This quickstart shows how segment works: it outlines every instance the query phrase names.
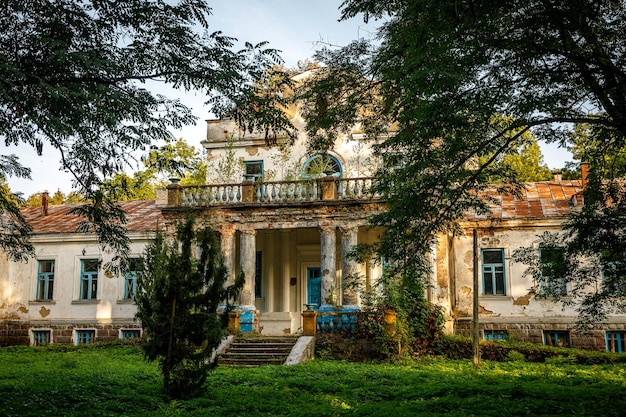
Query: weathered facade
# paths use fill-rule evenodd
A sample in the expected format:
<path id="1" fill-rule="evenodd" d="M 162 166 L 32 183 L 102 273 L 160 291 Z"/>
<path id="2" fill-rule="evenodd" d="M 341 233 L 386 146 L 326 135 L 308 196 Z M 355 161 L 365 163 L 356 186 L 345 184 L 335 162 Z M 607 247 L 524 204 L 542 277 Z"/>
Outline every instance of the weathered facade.
<path id="1" fill-rule="evenodd" d="M 173 181 L 155 202 L 125 202 L 134 257 L 141 255 L 157 226 L 168 230 L 190 212 L 220 232 L 222 249 L 232 278 L 242 270 L 247 280 L 239 301 L 242 329 L 269 335 L 299 334 L 303 329 L 302 314 L 308 308 L 349 311 L 361 306 L 360 290 L 376 284 L 383 274 L 382 262 L 357 263 L 347 255 L 356 244 L 377 242 L 384 230 L 368 227 L 369 216 L 386 209 L 384 201 L 371 192 L 371 175 L 390 161 L 372 155 L 372 143 L 356 130 L 337 138 L 336 145 L 325 155 L 308 155 L 305 138 L 302 133 L 293 143 L 279 136 L 269 147 L 264 136 L 244 135 L 231 121 L 209 121 L 205 144 L 211 169 L 205 187 L 182 187 Z M 510 257 L 518 247 L 538 247 L 538 236 L 546 231 L 557 231 L 580 202 L 581 181 L 554 181 L 528 184 L 521 197 L 503 196 L 487 217 L 469 214 L 461 223 L 465 236 L 440 236 L 432 249 L 433 268 L 427 297 L 445 310 L 448 332 L 469 334 L 471 330 L 475 253 L 479 258 L 479 306 L 481 331 L 486 339 L 510 338 L 548 344 L 569 344 L 585 348 L 623 350 L 626 331 L 626 316 L 614 316 L 589 337 L 572 333 L 577 313 L 531 290 L 537 286 L 523 275 L 526 266 L 514 262 Z M 24 265 L 0 259 L 0 344 L 75 343 L 139 335 L 139 324 L 134 321 L 136 308 L 132 300 L 129 277 L 108 276 L 102 266 L 111 255 L 100 251 L 94 236 L 75 233 L 78 218 L 66 215 L 70 206 L 50 206 L 47 216 L 38 208 L 26 208 L 23 213 L 33 226 L 36 257 Z M 303 124 L 295 108 L 290 110 L 296 128 Z M 473 237 L 475 229 L 479 237 L 475 247 Z"/>
<path id="2" fill-rule="evenodd" d="M 112 259 L 112 254 L 101 249 L 94 234 L 76 233 L 76 229 L 82 219 L 68 212 L 76 205 L 61 205 L 46 207 L 29 207 L 22 210 L 23 215 L 33 228 L 32 242 L 37 254 L 27 262 L 11 262 L 3 254 L 0 264 L 0 345 L 56 343 L 77 343 L 137 337 L 141 335 L 141 325 L 133 319 L 137 309 L 132 299 L 136 275 L 116 276 L 106 272 L 104 265 Z M 148 241 L 153 238 L 155 229 L 164 226 L 163 218 L 154 201 L 134 201 L 120 203 L 128 216 L 128 229 L 131 242 L 131 258 L 136 259 L 141 256 Z"/>

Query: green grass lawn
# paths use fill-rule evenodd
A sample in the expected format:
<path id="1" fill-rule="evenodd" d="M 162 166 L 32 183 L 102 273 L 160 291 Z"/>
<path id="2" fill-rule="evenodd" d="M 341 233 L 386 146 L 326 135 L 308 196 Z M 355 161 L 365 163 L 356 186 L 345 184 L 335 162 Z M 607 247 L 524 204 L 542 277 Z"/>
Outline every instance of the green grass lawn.
<path id="1" fill-rule="evenodd" d="M 626 368 L 624 364 L 584 366 L 554 362 L 546 363 L 507 362 L 503 363 L 484 363 L 477 368 L 467 361 L 425 360 L 408 364 L 368 364 L 322 361 L 291 367 L 273 366 L 241 369 L 219 368 L 210 375 L 204 396 L 196 399 L 171 403 L 161 396 L 161 378 L 157 365 L 145 363 L 140 348 L 122 346 L 76 349 L 16 347 L 0 348 L 0 416 L 321 416 L 363 415 L 368 416 L 541 416 L 623 416 L 626 412 Z"/>

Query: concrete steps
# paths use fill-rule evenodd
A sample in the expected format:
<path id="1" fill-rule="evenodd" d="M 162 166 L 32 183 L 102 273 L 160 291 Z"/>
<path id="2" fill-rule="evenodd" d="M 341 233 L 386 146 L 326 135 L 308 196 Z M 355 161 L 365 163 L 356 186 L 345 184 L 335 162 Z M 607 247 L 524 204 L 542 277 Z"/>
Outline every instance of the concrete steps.
<path id="1" fill-rule="evenodd" d="M 298 339 L 295 337 L 260 337 L 256 338 L 235 338 L 231 344 L 218 356 L 218 364 L 222 366 L 236 366 L 241 367 L 267 365 L 283 365 L 291 352 Z"/>

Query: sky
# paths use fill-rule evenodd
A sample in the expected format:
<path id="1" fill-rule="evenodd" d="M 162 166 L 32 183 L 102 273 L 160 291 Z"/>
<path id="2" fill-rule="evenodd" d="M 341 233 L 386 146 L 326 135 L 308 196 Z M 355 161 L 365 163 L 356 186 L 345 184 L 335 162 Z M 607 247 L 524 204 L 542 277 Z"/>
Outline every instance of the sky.
<path id="1" fill-rule="evenodd" d="M 338 8 L 342 0 L 309 0 L 296 2 L 292 0 L 212 0 L 213 15 L 209 19 L 209 31 L 220 30 L 226 35 L 255 44 L 267 40 L 270 47 L 281 50 L 281 54 L 287 68 L 296 67 L 298 62 L 310 58 L 323 42 L 336 45 L 346 45 L 353 39 L 374 37 L 376 23 L 365 24 L 359 17 L 339 23 L 340 13 Z M 30 167 L 32 180 L 27 180 L 9 177 L 8 182 L 13 192 L 22 192 L 25 197 L 37 192 L 48 191 L 52 194 L 59 189 L 67 194 L 72 190 L 70 175 L 60 171 L 59 154 L 49 146 L 44 147 L 43 156 L 37 156 L 35 152 L 22 145 L 18 148 L 12 147 L 3 149 L 6 154 L 18 154 L 23 165 Z M 186 93 L 169 89 L 162 90 L 170 98 L 179 97 L 183 103 L 192 109 L 194 115 L 198 117 L 197 123 L 172 132 L 176 138 L 182 137 L 190 144 L 199 149 L 206 132 L 205 120 L 211 117 L 209 108 L 203 105 L 205 98 L 198 93 Z M 566 151 L 553 145 L 543 145 L 542 149 L 545 161 L 551 169 L 563 167 L 564 161 L 572 159 Z"/>

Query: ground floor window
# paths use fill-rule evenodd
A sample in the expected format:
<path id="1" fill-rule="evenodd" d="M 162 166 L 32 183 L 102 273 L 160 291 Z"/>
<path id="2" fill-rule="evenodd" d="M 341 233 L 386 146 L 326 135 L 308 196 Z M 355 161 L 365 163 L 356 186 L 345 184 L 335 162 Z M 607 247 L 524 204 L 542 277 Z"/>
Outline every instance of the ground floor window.
<path id="1" fill-rule="evenodd" d="M 570 338 L 569 331 L 553 330 L 544 330 L 544 344 L 552 346 L 569 347 L 570 345 Z"/>
<path id="2" fill-rule="evenodd" d="M 33 345 L 36 346 L 41 346 L 50 344 L 51 338 L 51 331 L 49 330 L 34 330 L 32 331 L 33 337 Z"/>
<path id="3" fill-rule="evenodd" d="M 625 345 L 626 331 L 606 331 L 606 349 L 611 352 L 622 353 L 626 352 Z"/>
<path id="4" fill-rule="evenodd" d="M 493 341 L 505 341 L 509 340 L 509 334 L 508 330 L 497 330 L 485 329 L 483 335 L 484 340 Z"/>
<path id="5" fill-rule="evenodd" d="M 139 329 L 122 329 L 120 335 L 122 340 L 138 339 L 141 337 L 141 333 Z"/>
<path id="6" fill-rule="evenodd" d="M 78 345 L 89 344 L 94 342 L 95 340 L 95 330 L 89 330 L 79 329 L 81 330 L 76 330 L 76 344 Z"/>

